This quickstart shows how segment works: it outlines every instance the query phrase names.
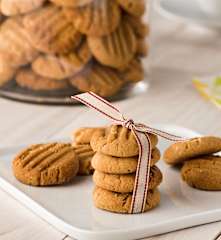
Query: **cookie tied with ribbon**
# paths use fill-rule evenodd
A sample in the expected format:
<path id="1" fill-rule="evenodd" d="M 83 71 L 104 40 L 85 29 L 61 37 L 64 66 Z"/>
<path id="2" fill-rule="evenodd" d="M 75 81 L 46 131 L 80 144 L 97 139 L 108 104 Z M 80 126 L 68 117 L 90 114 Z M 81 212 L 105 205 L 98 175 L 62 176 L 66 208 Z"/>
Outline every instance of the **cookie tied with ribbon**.
<path id="1" fill-rule="evenodd" d="M 151 151 L 152 147 L 151 144 L 151 140 L 149 134 L 159 136 L 171 141 L 181 141 L 185 140 L 184 138 L 170 134 L 165 132 L 139 123 L 135 123 L 132 119 L 128 119 L 124 117 L 122 113 L 114 106 L 109 102 L 97 95 L 92 92 L 80 94 L 78 95 L 72 96 L 72 98 L 95 110 L 100 113 L 107 118 L 113 121 L 113 124 L 120 125 L 127 128 L 132 131 L 137 142 L 139 149 L 139 154 L 137 167 L 136 171 L 134 187 L 133 191 L 131 204 L 129 213 L 133 214 L 138 213 L 144 212 L 148 193 L 150 179 L 151 159 Z"/>

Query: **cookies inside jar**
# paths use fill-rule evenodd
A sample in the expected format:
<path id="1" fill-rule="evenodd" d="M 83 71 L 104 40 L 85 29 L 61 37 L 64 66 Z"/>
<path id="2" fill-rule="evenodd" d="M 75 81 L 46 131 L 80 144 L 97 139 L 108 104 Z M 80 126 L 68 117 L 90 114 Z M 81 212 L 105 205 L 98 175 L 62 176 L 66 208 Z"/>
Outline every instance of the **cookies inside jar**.
<path id="1" fill-rule="evenodd" d="M 73 103 L 69 96 L 82 92 L 92 91 L 104 97 L 112 99 L 116 96 L 125 97 L 137 83 L 145 80 L 145 65 L 149 50 L 148 40 L 149 34 L 149 23 L 143 19 L 147 14 L 147 7 L 145 1 L 140 0 L 135 2 L 127 0 L 34 0 L 26 1 L 22 0 L 0 0 L 0 7 L 0 79 L 0 95 L 7 96 L 20 100 L 45 103 Z"/>

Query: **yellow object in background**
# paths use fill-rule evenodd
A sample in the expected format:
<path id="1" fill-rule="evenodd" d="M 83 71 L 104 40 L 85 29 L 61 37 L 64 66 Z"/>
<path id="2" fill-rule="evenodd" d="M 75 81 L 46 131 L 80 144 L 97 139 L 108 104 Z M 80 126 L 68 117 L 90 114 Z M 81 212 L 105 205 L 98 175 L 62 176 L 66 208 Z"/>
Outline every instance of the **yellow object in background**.
<path id="1" fill-rule="evenodd" d="M 195 87 L 203 97 L 212 102 L 217 106 L 221 108 L 221 76 L 216 76 L 218 77 L 211 77 L 200 79 L 193 79 L 193 83 Z"/>

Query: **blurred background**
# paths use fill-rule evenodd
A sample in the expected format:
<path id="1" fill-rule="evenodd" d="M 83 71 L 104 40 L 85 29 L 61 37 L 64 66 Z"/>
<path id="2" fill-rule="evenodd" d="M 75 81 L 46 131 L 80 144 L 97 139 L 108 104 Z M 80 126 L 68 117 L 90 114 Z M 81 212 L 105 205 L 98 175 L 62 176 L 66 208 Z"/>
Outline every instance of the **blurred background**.
<path id="1" fill-rule="evenodd" d="M 174 124 L 191 128 L 203 133 L 221 133 L 219 124 L 213 125 L 210 129 L 206 128 L 203 119 L 207 118 L 208 125 L 217 122 L 220 116 L 220 112 L 218 108 L 220 100 L 220 89 L 219 78 L 220 70 L 221 28 L 219 0 L 194 0 L 188 3 L 181 0 L 162 0 L 148 1 L 129 7 L 119 0 L 111 1 L 88 0 L 87 4 L 80 6 L 62 5 L 56 0 L 31 1 L 29 6 L 15 0 L 1 0 L 0 56 L 0 109 L 1 113 L 0 122 L 0 137 L 4 144 L 8 145 L 23 141 L 36 141 L 43 140 L 56 136 L 67 136 L 74 127 L 85 124 L 90 125 L 98 125 L 101 121 L 95 114 L 90 117 L 88 111 L 73 102 L 69 97 L 74 94 L 87 91 L 93 91 L 111 100 L 121 100 L 116 102 L 132 116 L 138 116 L 143 120 L 152 123 Z M 88 21 L 88 13 L 97 17 L 93 22 Z M 105 12 L 101 15 L 95 13 L 101 9 Z M 73 105 L 69 107 L 61 106 L 69 104 Z M 216 106 L 212 105 L 208 100 L 212 101 Z"/>

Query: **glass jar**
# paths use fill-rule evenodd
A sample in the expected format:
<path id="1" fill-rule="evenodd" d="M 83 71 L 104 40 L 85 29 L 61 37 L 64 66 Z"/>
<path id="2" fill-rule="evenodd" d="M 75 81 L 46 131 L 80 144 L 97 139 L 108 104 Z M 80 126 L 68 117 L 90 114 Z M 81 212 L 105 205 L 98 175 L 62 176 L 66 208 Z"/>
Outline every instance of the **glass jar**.
<path id="1" fill-rule="evenodd" d="M 144 67 L 142 61 L 148 54 L 147 38 L 149 34 L 149 26 L 147 21 L 142 20 L 147 11 L 144 0 L 20 0 L 0 0 L 0 95 L 7 97 L 24 101 L 51 103 L 70 103 L 70 95 L 82 92 L 92 91 L 100 95 L 111 99 L 128 95 L 137 83 L 144 79 Z"/>

